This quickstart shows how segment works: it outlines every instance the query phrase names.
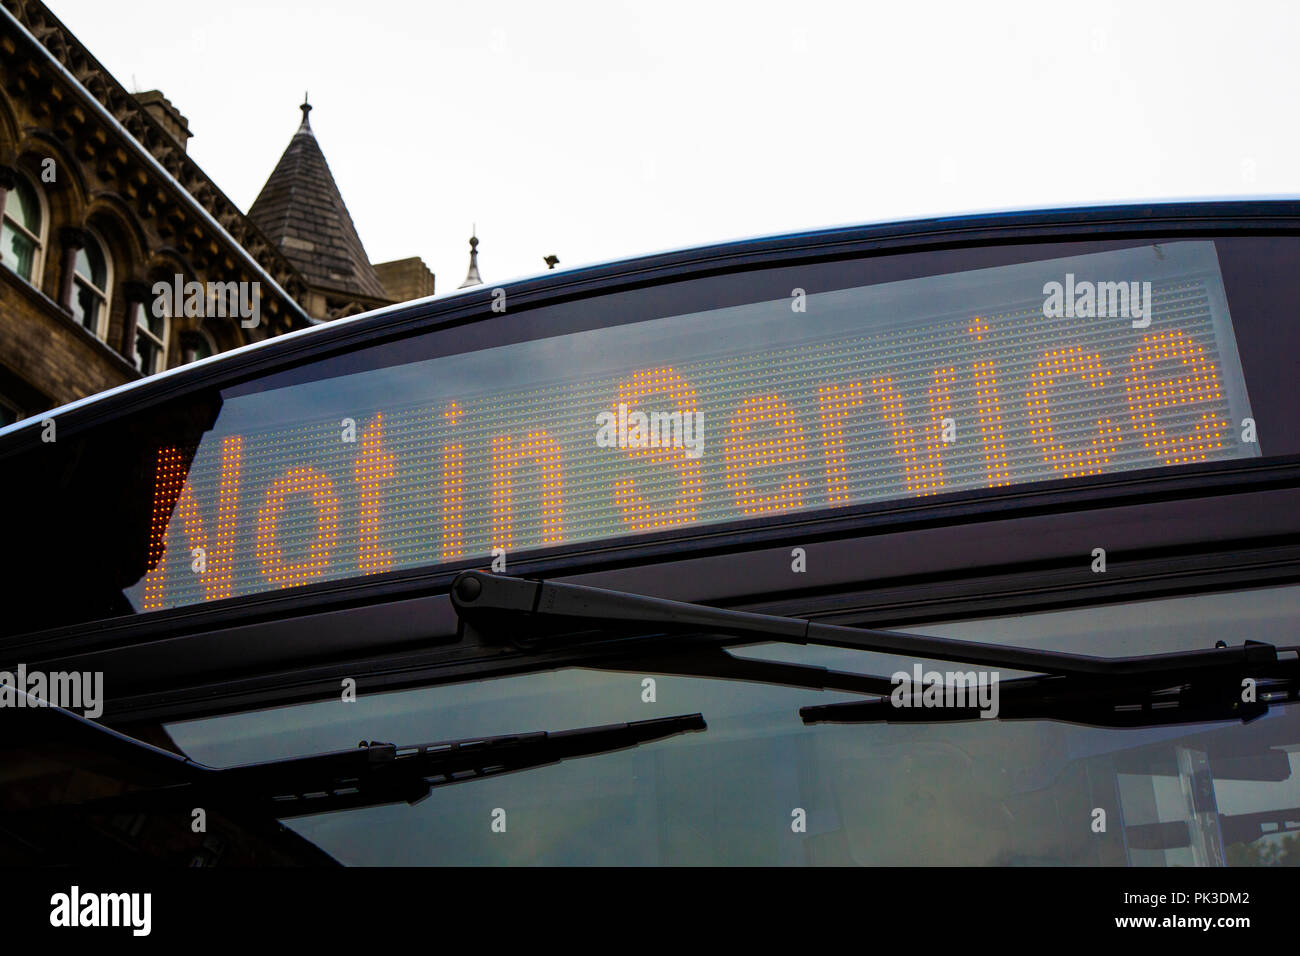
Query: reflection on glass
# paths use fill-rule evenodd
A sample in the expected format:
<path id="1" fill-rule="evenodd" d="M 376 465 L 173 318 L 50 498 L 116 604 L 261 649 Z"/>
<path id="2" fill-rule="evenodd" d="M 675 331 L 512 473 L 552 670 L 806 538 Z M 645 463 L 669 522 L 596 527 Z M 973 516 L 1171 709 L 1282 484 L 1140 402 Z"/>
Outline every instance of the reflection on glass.
<path id="1" fill-rule="evenodd" d="M 101 335 L 107 302 L 107 268 L 105 256 L 94 236 L 88 236 L 83 248 L 78 250 L 75 261 L 73 301 L 72 306 L 74 318 L 95 335 Z"/>
<path id="2" fill-rule="evenodd" d="M 6 231 L 0 241 L 0 261 L 25 279 L 30 280 L 32 273 L 36 248 L 35 242 L 28 237 L 17 232 Z"/>
<path id="3" fill-rule="evenodd" d="M 73 313 L 76 320 L 92 332 L 97 332 L 99 325 L 102 304 L 102 300 L 96 291 L 78 282 L 73 295 Z"/>
<path id="4" fill-rule="evenodd" d="M 802 725 L 796 710 L 842 696 L 742 682 L 659 676 L 655 703 L 641 702 L 641 673 L 571 670 L 362 697 L 346 707 L 327 702 L 170 725 L 167 730 L 187 754 L 206 763 L 228 765 L 352 746 L 361 738 L 405 744 L 536 730 L 554 730 L 699 711 L 709 723 L 707 732 L 515 774 L 438 788 L 420 804 L 385 806 L 286 821 L 291 828 L 344 862 L 356 864 L 742 865 L 1247 865 L 1300 862 L 1285 820 L 1300 821 L 1300 776 L 1292 752 L 1300 747 L 1300 706 L 1278 706 L 1251 724 L 1220 723 L 1113 730 L 1049 721 L 984 721 L 919 724 Z M 1300 587 L 1285 587 L 962 622 L 911 630 L 938 635 L 1010 636 L 1032 646 L 1097 654 L 1138 653 L 1205 647 L 1230 629 L 1236 638 L 1277 641 L 1293 634 L 1300 617 Z M 772 646 L 751 652 L 759 656 L 888 675 L 912 662 L 838 649 Z M 506 809 L 509 840 L 490 830 L 493 809 Z M 1105 831 L 1095 829 L 1098 808 L 1106 812 Z"/>
<path id="5" fill-rule="evenodd" d="M 32 186 L 25 179 L 19 178 L 14 188 L 6 192 L 3 214 L 0 218 L 0 262 L 28 281 L 32 281 L 36 257 L 39 248 L 42 225 L 42 219 L 39 201 Z"/>
<path id="6" fill-rule="evenodd" d="M 100 289 L 106 285 L 106 269 L 104 256 L 97 243 L 92 237 L 87 239 L 86 243 L 77 253 L 75 264 L 75 270 L 78 276 L 86 280 L 92 285 Z"/>
<path id="7" fill-rule="evenodd" d="M 142 304 L 137 304 L 135 314 L 136 327 L 135 350 L 135 367 L 148 376 L 162 370 L 165 364 L 167 325 L 167 316 L 153 316 L 152 311 Z"/>
<path id="8" fill-rule="evenodd" d="M 1241 440 L 1233 424 L 1251 415 L 1213 242 L 1181 242 L 858 287 L 606 327 L 339 376 L 321 364 L 321 380 L 224 398 L 220 414 L 197 448 L 163 447 L 157 452 L 150 548 L 163 559 L 128 594 L 137 609 L 154 610 L 328 580 L 563 545 L 746 520 L 772 521 L 811 510 L 1255 456 L 1261 446 Z M 1075 315 L 1073 290 L 1121 286 L 1105 297 L 1124 306 L 1115 316 Z M 201 525 L 225 535 L 210 541 L 208 571 L 192 574 L 182 537 Z M 1065 281 L 1071 292 L 1068 315 L 1050 307 L 1043 289 Z M 353 422 L 354 438 L 340 440 L 343 420 Z"/>

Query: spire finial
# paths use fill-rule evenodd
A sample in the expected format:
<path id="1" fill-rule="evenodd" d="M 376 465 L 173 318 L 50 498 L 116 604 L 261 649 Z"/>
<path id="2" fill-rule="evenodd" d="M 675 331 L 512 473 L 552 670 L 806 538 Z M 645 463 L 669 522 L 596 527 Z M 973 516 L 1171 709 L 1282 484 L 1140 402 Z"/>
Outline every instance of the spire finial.
<path id="1" fill-rule="evenodd" d="M 469 242 L 470 246 L 470 258 L 469 267 L 465 281 L 458 288 L 465 288 L 482 284 L 482 280 L 477 266 L 477 247 L 479 243 L 476 233 L 476 224 L 474 224 Z"/>
<path id="2" fill-rule="evenodd" d="M 301 128 L 305 128 L 310 129 L 309 114 L 312 109 L 308 95 L 305 91 L 304 96 L 304 102 L 299 106 L 302 113 L 302 119 Z"/>

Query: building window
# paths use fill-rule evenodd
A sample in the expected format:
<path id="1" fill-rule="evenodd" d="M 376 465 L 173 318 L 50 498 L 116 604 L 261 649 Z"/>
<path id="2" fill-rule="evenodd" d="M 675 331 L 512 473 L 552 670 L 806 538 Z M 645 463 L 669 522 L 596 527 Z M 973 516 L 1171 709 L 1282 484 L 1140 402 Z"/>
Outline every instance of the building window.
<path id="1" fill-rule="evenodd" d="M 72 305 L 73 317 L 93 334 L 102 339 L 106 338 L 108 319 L 108 305 L 111 289 L 111 271 L 103 245 L 93 233 L 87 232 L 84 246 L 76 253 Z"/>
<path id="2" fill-rule="evenodd" d="M 137 304 L 135 314 L 136 329 L 135 346 L 135 366 L 145 375 L 155 374 L 166 369 L 168 327 L 168 319 L 165 313 L 161 316 L 154 315 L 152 309 L 145 304 Z"/>
<path id="3" fill-rule="evenodd" d="M 0 262 L 30 283 L 39 283 L 46 224 L 39 192 L 26 178 L 19 176 L 14 187 L 5 193 L 3 214 L 0 218 Z"/>
<path id="4" fill-rule="evenodd" d="M 199 330 L 183 335 L 182 350 L 182 361 L 187 364 L 216 354 L 217 350 L 213 342 L 206 332 Z"/>

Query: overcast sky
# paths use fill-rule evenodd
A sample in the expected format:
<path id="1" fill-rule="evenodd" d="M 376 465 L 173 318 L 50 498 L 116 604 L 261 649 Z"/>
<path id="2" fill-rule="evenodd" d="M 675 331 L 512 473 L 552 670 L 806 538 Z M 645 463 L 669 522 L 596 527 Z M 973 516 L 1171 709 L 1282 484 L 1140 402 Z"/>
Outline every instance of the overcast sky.
<path id="1" fill-rule="evenodd" d="M 353 0 L 290 3 L 283 0 L 45 0 L 128 90 L 161 89 L 190 120 L 192 155 L 239 207 L 248 209 L 298 126 L 303 90 L 310 90 L 313 127 L 373 262 L 419 254 L 436 273 L 440 293 L 464 279 L 471 226 L 477 222 L 482 275 L 488 283 L 542 271 L 544 255 L 558 254 L 563 267 L 724 239 L 838 224 L 986 209 L 1124 199 L 1300 193 L 1300 3 L 1124 3 L 712 2 Z"/>

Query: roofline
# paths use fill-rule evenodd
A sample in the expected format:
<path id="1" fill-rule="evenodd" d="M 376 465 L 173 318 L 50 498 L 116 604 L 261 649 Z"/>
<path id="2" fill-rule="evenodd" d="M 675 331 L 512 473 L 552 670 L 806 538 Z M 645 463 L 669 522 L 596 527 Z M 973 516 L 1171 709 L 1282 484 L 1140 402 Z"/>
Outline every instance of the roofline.
<path id="1" fill-rule="evenodd" d="M 1211 214 L 1215 212 L 1244 211 L 1244 207 L 1267 205 L 1288 205 L 1287 218 L 1300 218 L 1300 192 L 1294 195 L 1207 197 L 1178 197 L 1155 200 L 1134 199 L 1100 203 L 1085 202 L 1048 206 L 996 207 L 950 214 L 839 223 L 782 233 L 749 235 L 719 240 L 696 246 L 678 246 L 643 252 L 627 257 L 598 260 L 560 268 L 524 273 L 505 279 L 395 303 L 325 323 L 333 327 L 419 305 L 443 301 L 488 289 L 505 288 L 524 283 L 605 271 L 619 267 L 630 267 L 657 260 L 703 257 L 709 253 L 752 245 L 865 234 L 879 230 L 883 233 L 906 229 L 919 233 L 935 232 L 937 226 L 966 224 L 990 227 L 1037 224 L 1072 213 L 1112 214 L 1144 208 L 1154 213 L 1161 211 L 1188 213 Z M 307 330 L 295 330 L 277 337 L 281 339 Z M 1130 216 L 1126 219 L 1153 218 Z"/>
<path id="2" fill-rule="evenodd" d="M 589 272 L 652 259 L 663 259 L 757 243 L 825 237 L 843 233 L 862 233 L 870 230 L 915 227 L 920 232 L 928 232 L 928 226 L 961 222 L 990 225 L 1015 225 L 1015 220 L 1073 212 L 1118 212 L 1141 207 L 1151 209 L 1192 207 L 1203 211 L 1232 206 L 1292 203 L 1295 207 L 1289 215 L 1300 216 L 1300 193 L 1290 195 L 1226 196 L 1174 196 L 1164 199 L 1117 199 L 1099 203 L 1064 203 L 1059 206 L 1019 206 L 995 207 L 911 218 L 840 222 L 787 233 L 761 233 L 718 239 L 701 246 L 669 246 L 618 259 L 596 259 L 562 268 L 520 273 L 498 282 L 482 282 L 482 287 L 493 289 L 556 276 Z M 447 299 L 481 286 L 458 287 L 449 291 L 393 304 L 331 321 L 335 325 L 404 307 Z"/>
<path id="3" fill-rule="evenodd" d="M 322 322 L 240 347 L 83 398 L 0 429 L 0 438 L 48 419 L 142 389 L 182 392 L 183 388 L 175 379 L 217 379 L 209 370 L 216 365 L 258 366 L 248 360 L 269 349 L 268 364 L 276 359 L 310 361 L 316 351 L 302 346 L 305 339 L 325 341 L 406 333 L 408 326 L 442 315 L 451 319 L 473 311 L 486 311 L 495 291 L 501 288 L 532 305 L 561 296 L 598 294 L 611 287 L 687 278 L 699 272 L 761 267 L 765 259 L 798 249 L 807 257 L 837 257 L 873 251 L 902 251 L 911 246 L 953 245 L 987 241 L 990 233 L 1031 242 L 1098 229 L 1101 236 L 1118 232 L 1154 232 L 1180 222 L 1203 231 L 1230 230 L 1229 222 L 1244 228 L 1268 227 L 1300 231 L 1300 197 L 1064 206 L 830 227 L 685 248 L 562 270 L 549 270 L 498 283 L 485 284 L 385 306 L 353 316 Z M 248 376 L 264 373 L 255 367 L 246 370 Z M 241 370 L 230 378 L 245 378 Z M 440 307 L 430 316 L 428 306 Z"/>
<path id="4" fill-rule="evenodd" d="M 200 215 L 203 220 L 230 244 L 258 278 L 279 294 L 296 317 L 312 326 L 323 324 L 309 315 L 302 307 L 221 224 L 166 168 L 157 158 L 124 127 L 117 119 L 38 38 L 33 35 L 20 20 L 1 4 L 0 12 L 36 47 L 58 74 L 76 90 L 82 91 L 83 98 L 97 115 L 125 140 L 146 163 L 181 195 L 185 204 Z"/>

